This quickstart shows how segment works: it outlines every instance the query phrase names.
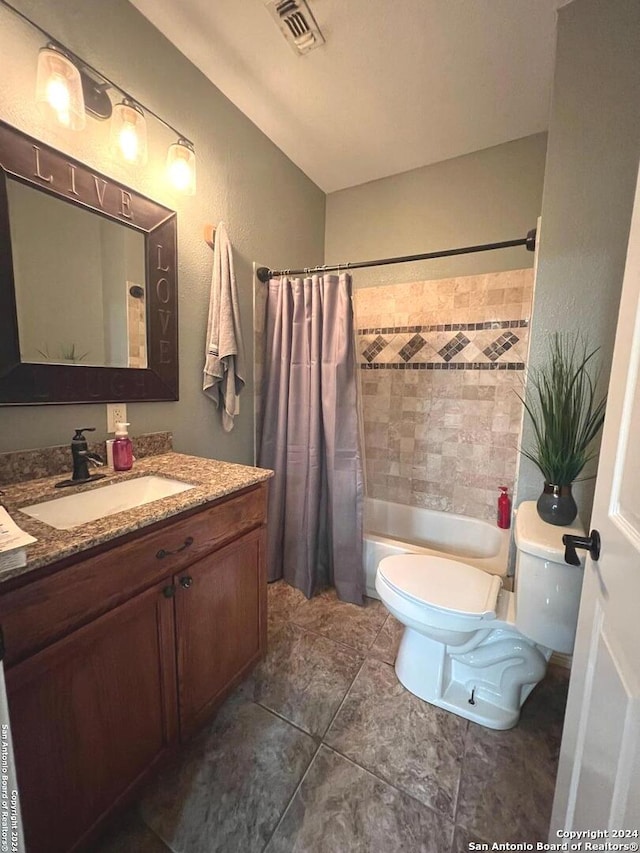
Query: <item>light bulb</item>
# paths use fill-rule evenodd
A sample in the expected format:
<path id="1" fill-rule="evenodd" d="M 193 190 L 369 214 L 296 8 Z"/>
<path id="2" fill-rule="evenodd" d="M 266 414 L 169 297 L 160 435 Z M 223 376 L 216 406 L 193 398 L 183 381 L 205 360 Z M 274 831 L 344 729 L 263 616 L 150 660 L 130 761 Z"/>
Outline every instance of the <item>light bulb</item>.
<path id="1" fill-rule="evenodd" d="M 186 194 L 191 195 L 195 194 L 195 185 L 196 181 L 195 166 L 195 153 L 192 144 L 181 138 L 178 142 L 170 146 L 167 159 L 167 170 L 169 180 L 175 189 Z"/>
<path id="2" fill-rule="evenodd" d="M 123 158 L 126 162 L 143 166 L 147 159 L 147 138 L 146 121 L 142 109 L 128 97 L 113 108 L 111 123 L 111 136 L 110 145 L 111 151 L 114 156 Z"/>
<path id="3" fill-rule="evenodd" d="M 122 153 L 126 160 L 134 163 L 138 154 L 139 145 L 137 133 L 134 125 L 130 123 L 125 123 L 120 131 L 119 138 L 119 145 Z"/>
<path id="4" fill-rule="evenodd" d="M 68 126 L 70 123 L 70 107 L 71 97 L 67 83 L 59 74 L 55 74 L 47 81 L 46 92 L 46 97 L 47 101 L 51 107 L 56 113 L 59 121 L 63 124 Z"/>
<path id="5" fill-rule="evenodd" d="M 70 58 L 52 44 L 39 50 L 36 86 L 36 101 L 45 114 L 50 116 L 64 126 L 72 130 L 82 130 L 86 122 L 81 76 L 79 71 Z"/>
<path id="6" fill-rule="evenodd" d="M 170 167 L 170 179 L 172 183 L 178 190 L 183 191 L 187 189 L 191 180 L 191 170 L 189 165 L 184 159 L 178 159 L 173 162 Z"/>

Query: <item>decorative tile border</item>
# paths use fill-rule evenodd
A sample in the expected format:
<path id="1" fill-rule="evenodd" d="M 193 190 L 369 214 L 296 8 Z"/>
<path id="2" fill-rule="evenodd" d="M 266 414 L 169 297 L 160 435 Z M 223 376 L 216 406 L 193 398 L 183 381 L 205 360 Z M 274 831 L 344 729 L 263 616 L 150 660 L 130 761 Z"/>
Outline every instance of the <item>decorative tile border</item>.
<path id="1" fill-rule="evenodd" d="M 483 350 L 483 354 L 487 356 L 491 361 L 495 361 L 505 352 L 510 349 L 519 342 L 519 338 L 515 335 L 509 332 L 501 335 L 497 340 L 493 342 Z"/>
<path id="2" fill-rule="evenodd" d="M 498 369 L 523 370 L 528 332 L 528 319 L 472 323 L 440 324 L 406 327 L 387 327 L 360 330 L 358 340 L 362 367 L 385 369 L 441 369 L 445 368 L 462 370 Z M 512 329 L 520 331 L 517 336 Z"/>
<path id="3" fill-rule="evenodd" d="M 387 341 L 380 334 L 363 350 L 363 355 L 367 362 L 371 362 L 387 345 Z"/>
<path id="4" fill-rule="evenodd" d="M 368 363 L 364 362 L 359 365 L 361 369 L 366 370 L 483 370 L 497 370 L 522 371 L 526 368 L 524 362 L 448 362 L 390 363 Z"/>
<path id="5" fill-rule="evenodd" d="M 494 329 L 521 328 L 525 328 L 529 326 L 529 319 L 520 319 L 518 320 L 490 321 L 471 323 L 457 323 L 395 327 L 362 328 L 357 330 L 358 335 L 411 333 L 453 331 L 476 331 Z"/>
<path id="6" fill-rule="evenodd" d="M 445 346 L 438 350 L 438 354 L 442 357 L 445 362 L 449 362 L 470 343 L 470 339 L 465 336 L 462 332 L 458 332 Z"/>
<path id="7" fill-rule="evenodd" d="M 402 361 L 407 362 L 421 350 L 426 344 L 426 342 L 422 336 L 416 333 L 399 351 L 399 356 L 404 360 Z"/>

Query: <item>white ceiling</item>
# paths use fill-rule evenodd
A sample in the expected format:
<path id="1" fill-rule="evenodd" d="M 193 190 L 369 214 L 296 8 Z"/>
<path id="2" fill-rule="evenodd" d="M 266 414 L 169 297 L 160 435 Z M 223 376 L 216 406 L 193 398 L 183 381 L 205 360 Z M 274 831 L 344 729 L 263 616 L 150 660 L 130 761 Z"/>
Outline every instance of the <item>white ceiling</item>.
<path id="1" fill-rule="evenodd" d="M 327 44 L 303 56 L 296 56 L 260 0 L 130 0 L 190 60 L 326 193 L 475 151 L 547 129 L 552 77 L 558 0 L 308 0 Z"/>

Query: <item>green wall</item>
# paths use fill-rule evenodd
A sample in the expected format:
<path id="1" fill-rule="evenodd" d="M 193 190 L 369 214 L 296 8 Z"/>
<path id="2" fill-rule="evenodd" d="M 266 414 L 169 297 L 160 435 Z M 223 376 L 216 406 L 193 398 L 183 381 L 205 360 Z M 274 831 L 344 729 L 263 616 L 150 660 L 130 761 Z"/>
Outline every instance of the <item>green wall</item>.
<path id="1" fill-rule="evenodd" d="M 640 151 L 640 4 L 635 0 L 577 0 L 559 10 L 556 64 L 543 197 L 541 234 L 531 333 L 530 368 L 534 369 L 546 359 L 549 337 L 556 331 L 574 330 L 584 334 L 592 346 L 600 346 L 604 389 L 611 361 Z M 541 493 L 543 477 L 531 463 L 521 459 L 517 500 L 534 499 Z M 587 525 L 592 509 L 593 480 L 576 488 L 580 515 Z M 523 441 L 527 441 L 531 433 L 526 428 Z"/>
<path id="2" fill-rule="evenodd" d="M 375 181 L 332 193 L 327 196 L 325 263 L 375 259 L 520 238 L 533 228 L 540 213 L 547 134 L 537 134 L 525 138 Z M 533 266 L 533 254 L 522 247 L 498 251 L 354 271 L 354 284 L 359 287 L 477 274 Z"/>
<path id="3" fill-rule="evenodd" d="M 248 364 L 252 363 L 252 261 L 277 266 L 309 265 L 323 261 L 325 195 L 126 0 L 57 0 L 52 4 L 35 0 L 15 0 L 18 7 L 57 38 L 194 141 L 197 153 L 197 194 L 191 198 L 182 197 L 165 184 L 164 167 L 167 148 L 176 138 L 153 118 L 148 118 L 149 163 L 141 170 L 115 162 L 108 152 L 108 124 L 88 118 L 86 131 L 75 133 L 44 123 L 34 103 L 37 52 L 44 39 L 0 5 L 0 53 L 3 58 L 3 72 L 0 76 L 0 118 L 178 211 L 180 378 L 180 402 L 128 404 L 132 433 L 172 429 L 176 450 L 206 456 L 250 463 L 253 451 L 252 376 L 241 398 L 241 413 L 232 434 L 223 433 L 214 404 L 201 392 L 212 255 L 202 238 L 203 223 L 225 220 L 233 243 Z M 95 425 L 102 434 L 106 432 L 105 405 L 0 408 L 0 451 L 69 442 L 75 426 Z"/>

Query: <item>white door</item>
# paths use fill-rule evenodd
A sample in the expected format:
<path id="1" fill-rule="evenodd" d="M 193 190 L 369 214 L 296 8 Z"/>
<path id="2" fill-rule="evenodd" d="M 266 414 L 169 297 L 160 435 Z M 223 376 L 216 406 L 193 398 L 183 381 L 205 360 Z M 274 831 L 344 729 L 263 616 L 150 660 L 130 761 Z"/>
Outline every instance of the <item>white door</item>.
<path id="1" fill-rule="evenodd" d="M 602 548 L 598 563 L 587 557 L 569 694 L 549 841 L 559 842 L 558 831 L 607 830 L 609 834 L 600 840 L 638 845 L 640 828 L 640 180 L 636 193 L 618 323 L 591 527 L 600 531 Z M 626 839 L 613 833 L 636 830 L 636 835 Z M 603 849 L 639 849 L 635 846 Z"/>

